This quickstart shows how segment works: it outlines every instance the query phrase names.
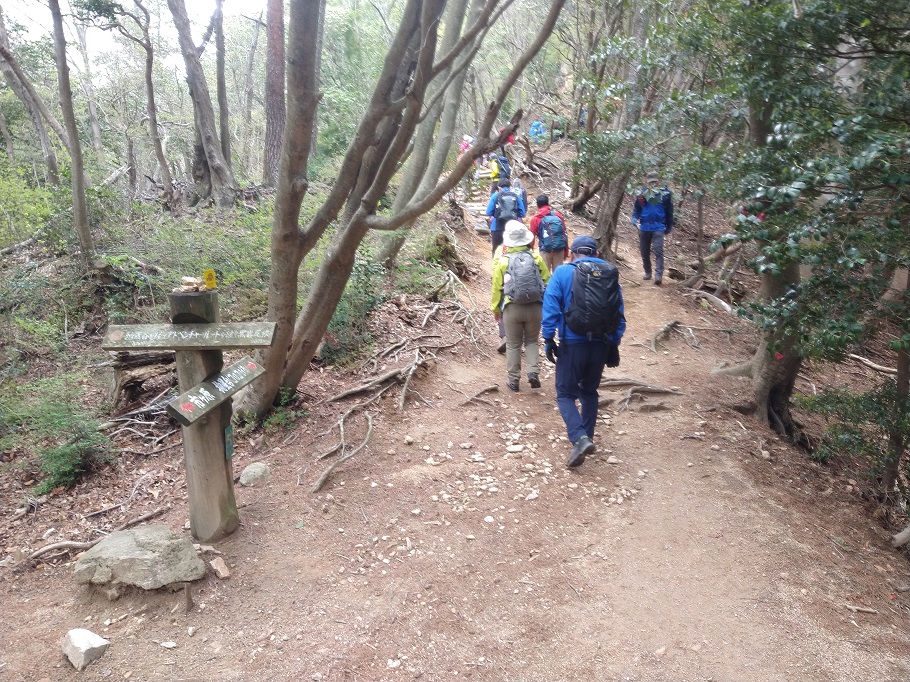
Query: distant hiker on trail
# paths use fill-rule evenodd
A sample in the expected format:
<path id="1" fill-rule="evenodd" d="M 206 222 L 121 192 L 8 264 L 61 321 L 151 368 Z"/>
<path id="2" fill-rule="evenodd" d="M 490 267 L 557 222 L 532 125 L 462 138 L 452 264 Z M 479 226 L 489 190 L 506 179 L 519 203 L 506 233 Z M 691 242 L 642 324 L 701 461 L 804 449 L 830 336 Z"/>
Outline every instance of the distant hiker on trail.
<path id="1" fill-rule="evenodd" d="M 497 322 L 502 322 L 505 332 L 507 375 L 507 387 L 514 392 L 518 392 L 521 373 L 521 357 L 523 348 L 528 381 L 531 388 L 540 388 L 539 371 L 539 340 L 544 292 L 550 273 L 541 257 L 531 251 L 530 245 L 534 236 L 519 220 L 511 220 L 506 223 L 503 237 L 504 253 L 495 257 L 492 276 L 492 300 L 491 309 Z"/>
<path id="2" fill-rule="evenodd" d="M 561 213 L 550 208 L 548 195 L 542 194 L 536 198 L 537 212 L 530 220 L 530 231 L 537 237 L 539 250 L 551 273 L 557 267 L 562 264 L 569 254 L 568 240 L 564 218 Z"/>
<path id="3" fill-rule="evenodd" d="M 511 190 L 511 182 L 507 179 L 499 181 L 499 190 L 493 193 L 489 201 L 485 214 L 492 218 L 490 227 L 493 255 L 495 255 L 498 247 L 503 243 L 503 231 L 507 222 L 511 220 L 520 221 L 526 214 L 526 210 L 520 196 Z"/>
<path id="4" fill-rule="evenodd" d="M 490 175 L 492 183 L 491 188 L 491 194 L 493 194 L 499 186 L 499 182 L 503 180 L 511 180 L 511 168 L 507 158 L 496 154 L 491 154 L 489 162 L 490 171 Z"/>
<path id="5" fill-rule="evenodd" d="M 578 467 L 595 449 L 593 439 L 598 407 L 598 388 L 605 367 L 619 366 L 619 345 L 625 329 L 623 300 L 616 267 L 598 257 L 596 240 L 583 234 L 573 239 L 569 264 L 553 271 L 544 295 L 542 329 L 547 359 L 556 365 L 556 400 L 573 447 L 567 461 L 567 467 Z M 555 336 L 558 330 L 559 336 L 558 346 Z"/>
<path id="6" fill-rule="evenodd" d="M 631 221 L 639 230 L 639 243 L 644 271 L 643 280 L 651 280 L 652 272 L 650 253 L 653 248 L 654 254 L 654 285 L 661 286 L 664 267 L 664 236 L 670 234 L 674 225 L 672 194 L 666 186 L 660 186 L 660 179 L 657 172 L 649 172 L 646 177 L 646 186 L 641 188 L 636 192 Z"/>
<path id="7" fill-rule="evenodd" d="M 521 197 L 522 201 L 527 211 L 528 203 L 527 190 L 524 188 L 520 178 L 515 178 L 512 182 L 512 190 Z"/>
<path id="8" fill-rule="evenodd" d="M 504 156 L 506 153 L 505 148 L 505 144 L 514 144 L 515 140 L 514 133 L 510 131 L 504 142 L 500 147 L 501 154 Z M 508 128 L 504 125 L 499 131 L 501 136 Z"/>
<path id="9" fill-rule="evenodd" d="M 532 142 L 538 144 L 544 140 L 546 135 L 546 128 L 542 120 L 538 119 L 531 123 L 529 128 L 528 135 Z"/>

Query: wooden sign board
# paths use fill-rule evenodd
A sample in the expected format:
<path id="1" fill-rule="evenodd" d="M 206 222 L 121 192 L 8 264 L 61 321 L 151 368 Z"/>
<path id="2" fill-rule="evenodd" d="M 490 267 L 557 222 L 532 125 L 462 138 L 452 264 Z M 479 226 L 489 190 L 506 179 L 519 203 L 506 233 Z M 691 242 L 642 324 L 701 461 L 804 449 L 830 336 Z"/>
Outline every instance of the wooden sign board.
<path id="1" fill-rule="evenodd" d="M 166 411 L 184 426 L 190 426 L 235 393 L 265 372 L 265 368 L 259 365 L 249 357 L 245 357 L 221 372 L 213 376 L 172 400 L 166 406 Z"/>
<path id="2" fill-rule="evenodd" d="M 275 323 L 252 323 L 167 324 L 133 325 L 113 325 L 109 327 L 101 346 L 105 350 L 173 349 L 178 350 L 218 350 L 269 347 L 273 339 L 276 327 Z"/>

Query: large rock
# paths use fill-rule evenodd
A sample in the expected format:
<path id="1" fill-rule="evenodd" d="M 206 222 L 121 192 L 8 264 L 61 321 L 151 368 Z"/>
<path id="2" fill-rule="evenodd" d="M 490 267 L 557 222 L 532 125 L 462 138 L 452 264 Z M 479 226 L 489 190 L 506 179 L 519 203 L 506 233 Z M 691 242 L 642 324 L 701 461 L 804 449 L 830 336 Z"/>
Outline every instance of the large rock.
<path id="1" fill-rule="evenodd" d="M 87 629 L 77 628 L 69 631 L 65 637 L 62 645 L 64 653 L 75 668 L 79 671 L 84 670 L 87 665 L 101 657 L 110 645 L 109 641 Z"/>
<path id="2" fill-rule="evenodd" d="M 256 462 L 245 467 L 241 474 L 239 481 L 242 486 L 254 486 L 266 482 L 269 478 L 271 473 L 268 465 L 262 462 Z"/>
<path id="3" fill-rule="evenodd" d="M 78 584 L 92 583 L 97 585 L 116 584 L 134 585 L 146 589 L 156 589 L 169 584 L 198 580 L 205 575 L 205 565 L 197 555 L 189 539 L 175 534 L 165 525 L 150 525 L 128 530 L 113 532 L 81 556 L 76 563 L 74 576 Z"/>

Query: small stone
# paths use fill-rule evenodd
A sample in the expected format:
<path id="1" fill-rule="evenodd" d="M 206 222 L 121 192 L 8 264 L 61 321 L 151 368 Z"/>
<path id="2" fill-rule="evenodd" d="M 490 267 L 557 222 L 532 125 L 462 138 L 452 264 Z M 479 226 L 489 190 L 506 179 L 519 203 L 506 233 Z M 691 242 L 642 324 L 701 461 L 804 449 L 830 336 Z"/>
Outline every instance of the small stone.
<path id="1" fill-rule="evenodd" d="M 484 522 L 489 523 L 491 523 L 495 522 L 495 518 L 492 516 L 487 516 L 484 518 Z"/>
<path id="2" fill-rule="evenodd" d="M 245 467 L 241 474 L 239 481 L 241 486 L 250 487 L 264 483 L 270 478 L 271 472 L 269 466 L 263 462 L 255 462 Z"/>
<path id="3" fill-rule="evenodd" d="M 212 560 L 209 564 L 219 579 L 225 579 L 229 578 L 231 574 L 223 558 L 219 556 Z"/>
<path id="4" fill-rule="evenodd" d="M 610 464 L 619 464 L 623 462 L 616 457 L 611 455 L 607 459 L 607 463 Z"/>
<path id="5" fill-rule="evenodd" d="M 397 659 L 388 659 L 387 662 L 387 667 L 390 669 L 395 669 L 401 666 L 401 660 Z"/>
<path id="6" fill-rule="evenodd" d="M 527 501 L 538 499 L 539 495 L 538 490 L 534 490 L 528 494 L 524 499 Z"/>
<path id="7" fill-rule="evenodd" d="M 198 627 L 194 626 L 189 626 L 187 629 L 187 633 L 189 637 L 193 637 L 198 630 Z"/>
<path id="8" fill-rule="evenodd" d="M 416 508 L 411 510 L 411 514 L 416 516 L 421 514 L 421 510 L 420 508 Z"/>
<path id="9" fill-rule="evenodd" d="M 525 446 L 521 444 L 515 444 L 507 446 L 506 451 L 510 453 L 514 453 L 521 452 L 525 449 Z"/>
<path id="10" fill-rule="evenodd" d="M 414 443 L 414 439 L 413 437 L 409 435 L 405 435 L 404 439 L 404 443 L 408 445 L 412 444 Z"/>
<path id="11" fill-rule="evenodd" d="M 637 477 L 641 479 L 642 478 L 643 478 L 647 475 L 645 471 L 639 470 L 637 473 Z"/>
<path id="12" fill-rule="evenodd" d="M 67 633 L 62 644 L 63 651 L 67 658 L 78 671 L 84 670 L 88 665 L 102 656 L 109 647 L 110 642 L 91 631 L 83 628 L 74 628 Z"/>
<path id="13" fill-rule="evenodd" d="M 172 641 L 166 641 L 160 643 L 160 646 L 167 649 L 173 649 L 177 648 L 177 643 Z"/>
<path id="14" fill-rule="evenodd" d="M 720 450 L 720 446 L 715 444 L 710 446 L 710 449 L 714 451 L 718 451 Z"/>

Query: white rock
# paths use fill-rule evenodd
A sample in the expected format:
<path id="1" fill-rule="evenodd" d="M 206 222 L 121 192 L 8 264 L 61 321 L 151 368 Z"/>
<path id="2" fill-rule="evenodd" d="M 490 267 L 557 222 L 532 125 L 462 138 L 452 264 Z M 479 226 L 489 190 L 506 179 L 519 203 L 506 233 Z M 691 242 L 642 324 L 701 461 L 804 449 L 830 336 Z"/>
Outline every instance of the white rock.
<path id="1" fill-rule="evenodd" d="M 177 648 L 177 643 L 172 641 L 171 641 L 160 642 L 160 646 L 164 648 L 171 649 Z"/>
<path id="2" fill-rule="evenodd" d="M 409 435 L 405 435 L 404 439 L 404 443 L 409 445 L 414 443 L 414 441 L 413 437 Z"/>
<path id="3" fill-rule="evenodd" d="M 266 463 L 262 462 L 255 462 L 245 467 L 241 474 L 239 481 L 242 486 L 250 487 L 267 481 L 271 474 L 270 469 Z"/>
<path id="4" fill-rule="evenodd" d="M 506 447 L 507 452 L 512 453 L 522 452 L 525 448 L 525 446 L 521 444 L 513 444 Z"/>
<path id="5" fill-rule="evenodd" d="M 616 457 L 611 455 L 607 459 L 607 463 L 610 464 L 619 464 L 623 462 Z"/>
<path id="6" fill-rule="evenodd" d="M 109 646 L 110 642 L 89 630 L 82 628 L 74 628 L 67 633 L 62 644 L 63 651 L 67 658 L 78 671 L 84 670 L 89 664 L 102 656 Z"/>
<path id="7" fill-rule="evenodd" d="M 487 516 L 484 518 L 484 522 L 489 523 L 491 523 L 495 522 L 495 518 L 492 516 Z"/>
<path id="8" fill-rule="evenodd" d="M 389 669 L 393 669 L 397 668 L 401 666 L 401 660 L 395 659 L 388 659 L 387 662 L 387 666 Z"/>
<path id="9" fill-rule="evenodd" d="M 219 579 L 225 579 L 229 578 L 231 574 L 223 558 L 219 556 L 212 560 L 209 564 Z"/>
<path id="10" fill-rule="evenodd" d="M 639 478 L 643 478 L 646 476 L 646 472 L 639 470 L 637 473 L 637 477 Z"/>
<path id="11" fill-rule="evenodd" d="M 187 633 L 189 637 L 193 637 L 198 630 L 198 626 L 189 626 L 187 629 Z"/>
<path id="12" fill-rule="evenodd" d="M 527 495 L 524 499 L 526 500 L 524 501 L 530 501 L 538 498 L 539 494 L 537 490 L 532 490 L 532 492 Z"/>

